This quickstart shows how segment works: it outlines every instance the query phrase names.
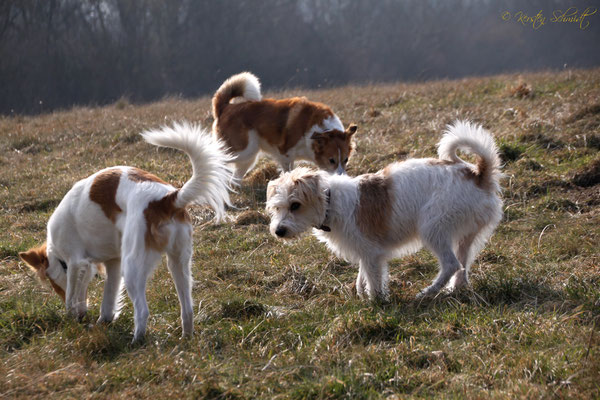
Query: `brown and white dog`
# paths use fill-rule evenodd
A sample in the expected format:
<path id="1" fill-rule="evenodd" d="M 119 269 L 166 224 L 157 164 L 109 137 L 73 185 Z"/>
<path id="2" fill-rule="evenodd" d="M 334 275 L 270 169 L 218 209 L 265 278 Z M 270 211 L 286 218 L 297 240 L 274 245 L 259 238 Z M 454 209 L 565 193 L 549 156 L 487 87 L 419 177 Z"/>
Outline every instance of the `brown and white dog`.
<path id="1" fill-rule="evenodd" d="M 46 244 L 18 255 L 44 280 L 48 279 L 56 292 L 64 300 L 68 314 L 81 318 L 87 311 L 87 288 L 100 263 L 105 264 L 106 278 L 99 322 L 109 322 L 118 316 L 120 309 L 118 298 L 121 292 L 123 277 L 127 292 L 133 303 L 135 324 L 134 341 L 140 340 L 145 335 L 148 313 L 145 291 L 147 279 L 166 251 L 168 258 L 168 268 L 174 280 L 180 303 L 183 335 L 191 335 L 193 331 L 193 316 L 191 290 L 192 223 L 185 207 L 194 202 L 209 204 L 215 211 L 218 219 L 222 217 L 225 204 L 229 204 L 229 185 L 232 170 L 226 164 L 230 159 L 220 142 L 198 127 L 184 123 L 141 134 L 150 144 L 182 150 L 190 157 L 194 175 L 179 189 L 140 169 L 122 166 L 104 169 L 76 183 L 63 199 L 49 220 Z"/>
<path id="2" fill-rule="evenodd" d="M 239 182 L 256 161 L 259 151 L 265 152 L 279 163 L 284 172 L 293 170 L 295 160 L 306 160 L 315 163 L 319 168 L 332 173 L 344 174 L 348 159 L 353 149 L 352 137 L 357 129 L 356 125 L 351 125 L 345 130 L 340 120 L 328 106 L 299 97 L 278 100 L 272 99 L 262 99 L 258 78 L 249 72 L 244 72 L 231 77 L 222 84 L 213 97 L 212 108 L 214 118 L 213 134 L 225 142 L 234 157 L 232 161 L 235 165 L 234 177 Z"/>
<path id="3" fill-rule="evenodd" d="M 360 266 L 355 286 L 359 295 L 371 298 L 388 296 L 388 259 L 417 251 L 423 245 L 436 255 L 440 264 L 440 273 L 431 285 L 421 292 L 421 296 L 436 295 L 447 283 L 450 290 L 468 284 L 468 273 L 471 264 L 502 218 L 502 201 L 499 196 L 500 163 L 497 148 L 491 135 L 479 126 L 459 121 L 449 128 L 438 145 L 439 158 L 414 159 L 392 164 L 375 174 L 366 174 L 356 177 L 329 175 L 304 168 L 298 168 L 269 183 L 267 190 L 267 209 L 271 217 L 270 232 L 279 239 L 293 239 L 309 229 L 336 254 Z M 469 150 L 478 156 L 477 166 L 466 162 L 456 155 L 457 149 Z"/>

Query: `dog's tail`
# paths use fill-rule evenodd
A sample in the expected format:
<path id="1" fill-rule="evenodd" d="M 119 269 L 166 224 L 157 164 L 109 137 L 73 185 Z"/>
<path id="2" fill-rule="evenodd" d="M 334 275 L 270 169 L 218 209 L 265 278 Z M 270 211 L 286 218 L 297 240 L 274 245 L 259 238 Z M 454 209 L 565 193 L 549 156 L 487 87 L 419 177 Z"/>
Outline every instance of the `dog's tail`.
<path id="1" fill-rule="evenodd" d="M 165 126 L 158 130 L 151 130 L 141 133 L 146 142 L 159 146 L 177 149 L 186 153 L 191 160 L 193 171 L 192 177 L 179 189 L 175 203 L 175 207 L 182 208 L 193 202 L 207 204 L 211 206 L 215 212 L 217 220 L 221 220 L 225 213 L 225 205 L 231 205 L 229 195 L 232 170 L 227 164 L 230 160 L 222 142 L 212 137 L 208 131 L 204 130 L 198 125 L 183 123 L 174 123 L 172 127 Z"/>
<path id="2" fill-rule="evenodd" d="M 478 158 L 475 174 L 484 187 L 499 191 L 499 180 L 503 174 L 500 171 L 500 159 L 498 153 L 498 149 L 491 134 L 481 126 L 467 121 L 462 121 L 458 120 L 452 125 L 448 125 L 438 146 L 438 155 L 440 159 L 453 162 L 465 162 L 457 156 L 456 151 L 460 150 L 476 154 Z"/>
<path id="3" fill-rule="evenodd" d="M 214 120 L 218 119 L 231 100 L 236 97 L 242 97 L 248 100 L 260 101 L 262 97 L 259 80 L 256 76 L 249 72 L 244 72 L 233 76 L 226 80 L 220 87 L 215 94 L 212 101 L 212 109 Z"/>

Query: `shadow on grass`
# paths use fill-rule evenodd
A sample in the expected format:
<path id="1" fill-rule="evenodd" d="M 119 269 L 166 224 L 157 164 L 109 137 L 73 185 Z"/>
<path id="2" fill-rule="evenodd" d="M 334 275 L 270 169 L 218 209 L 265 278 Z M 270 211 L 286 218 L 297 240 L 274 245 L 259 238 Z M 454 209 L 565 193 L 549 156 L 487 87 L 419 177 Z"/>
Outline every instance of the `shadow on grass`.
<path id="1" fill-rule="evenodd" d="M 4 303 L 0 305 L 4 309 L 0 323 L 0 348 L 9 353 L 19 350 L 36 341 L 45 341 L 52 342 L 59 340 L 60 346 L 67 345 L 98 361 L 111 360 L 123 353 L 129 352 L 138 347 L 130 344 L 132 337 L 131 330 L 132 326 L 130 320 L 123 323 L 116 322 L 108 325 L 96 325 L 92 323 L 98 316 L 89 314 L 81 321 L 68 317 L 62 307 L 58 308 L 43 304 L 39 307 L 17 302 L 10 304 Z"/>
<path id="2" fill-rule="evenodd" d="M 4 351 L 11 352 L 18 350 L 30 343 L 35 337 L 44 336 L 49 333 L 61 330 L 63 327 L 63 317 L 58 310 L 48 308 L 44 308 L 41 312 L 29 312 L 32 310 L 24 310 L 17 308 L 13 308 L 2 315 L 2 320 L 0 323 L 2 333 L 0 337 L 0 342 Z"/>
<path id="3" fill-rule="evenodd" d="M 397 308 L 414 312 L 426 309 L 432 309 L 442 306 L 452 306 L 456 303 L 466 305 L 473 305 L 483 309 L 507 306 L 514 310 L 537 310 L 543 312 L 553 311 L 568 312 L 575 310 L 583 310 L 581 322 L 592 324 L 594 319 L 600 315 L 600 302 L 596 299 L 600 298 L 600 277 L 584 279 L 572 276 L 561 289 L 554 288 L 539 280 L 519 277 L 496 279 L 488 279 L 474 282 L 473 288 L 466 288 L 450 293 L 441 292 L 434 298 L 417 299 L 413 296 L 409 297 L 393 293 L 389 302 L 383 303 L 374 303 L 374 307 L 380 307 L 385 310 Z"/>

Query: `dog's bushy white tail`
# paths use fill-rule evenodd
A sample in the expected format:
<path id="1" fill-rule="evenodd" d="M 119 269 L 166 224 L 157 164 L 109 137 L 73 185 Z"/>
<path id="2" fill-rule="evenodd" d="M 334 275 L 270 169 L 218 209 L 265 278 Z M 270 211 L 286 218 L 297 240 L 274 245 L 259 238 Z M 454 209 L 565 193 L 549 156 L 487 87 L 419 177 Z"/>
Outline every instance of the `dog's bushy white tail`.
<path id="1" fill-rule="evenodd" d="M 491 134 L 481 126 L 467 121 L 460 121 L 460 120 L 451 125 L 448 125 L 441 140 L 438 145 L 438 155 L 441 160 L 445 160 L 453 162 L 465 162 L 457 156 L 456 151 L 459 150 L 475 154 L 481 158 L 477 163 L 478 173 L 484 183 L 488 183 L 488 187 L 492 187 L 499 191 L 499 180 L 501 176 L 500 165 L 501 165 L 497 147 Z"/>
<path id="2" fill-rule="evenodd" d="M 180 123 L 174 123 L 172 127 L 165 126 L 160 129 L 146 131 L 141 134 L 146 142 L 159 146 L 177 149 L 186 153 L 191 160 L 193 171 L 193 175 L 178 192 L 175 206 L 181 208 L 193 202 L 210 205 L 215 212 L 217 220 L 221 220 L 225 213 L 225 205 L 231 205 L 229 195 L 230 183 L 232 176 L 232 170 L 227 164 L 231 158 L 227 153 L 222 142 L 212 137 L 209 132 L 196 125 L 184 122 Z"/>
<path id="3" fill-rule="evenodd" d="M 262 99 L 259 79 L 256 76 L 249 72 L 242 72 L 227 79 L 219 88 L 215 94 L 212 101 L 213 109 L 213 118 L 218 119 L 225 108 L 229 103 L 231 99 L 240 96 L 248 100 L 259 101 Z"/>

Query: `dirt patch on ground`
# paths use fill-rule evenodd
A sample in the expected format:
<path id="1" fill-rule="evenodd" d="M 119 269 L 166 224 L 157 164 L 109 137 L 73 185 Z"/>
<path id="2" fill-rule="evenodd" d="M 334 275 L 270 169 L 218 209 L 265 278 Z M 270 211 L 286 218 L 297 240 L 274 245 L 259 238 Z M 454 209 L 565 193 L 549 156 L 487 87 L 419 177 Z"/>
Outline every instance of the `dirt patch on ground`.
<path id="1" fill-rule="evenodd" d="M 255 169 L 249 173 L 245 180 L 245 183 L 251 186 L 266 186 L 270 180 L 277 178 L 279 176 L 280 172 L 276 165 L 272 163 L 269 163 L 259 168 Z"/>
<path id="2" fill-rule="evenodd" d="M 572 183 L 578 186 L 583 187 L 590 187 L 596 185 L 600 183 L 600 159 L 595 159 L 590 165 L 575 173 L 571 180 Z"/>
<path id="3" fill-rule="evenodd" d="M 269 218 L 263 214 L 257 211 L 252 210 L 248 210 L 241 213 L 235 220 L 235 224 L 239 226 L 259 224 L 260 225 L 269 225 Z"/>

